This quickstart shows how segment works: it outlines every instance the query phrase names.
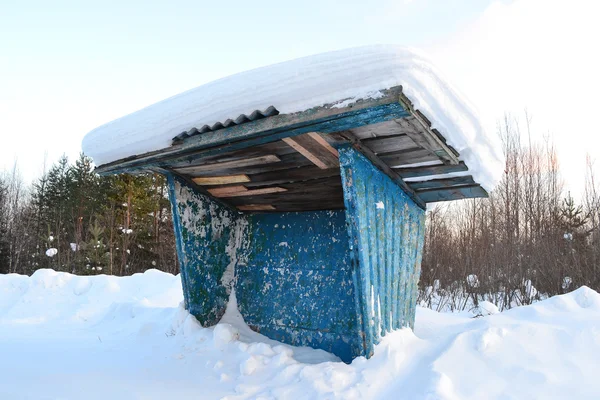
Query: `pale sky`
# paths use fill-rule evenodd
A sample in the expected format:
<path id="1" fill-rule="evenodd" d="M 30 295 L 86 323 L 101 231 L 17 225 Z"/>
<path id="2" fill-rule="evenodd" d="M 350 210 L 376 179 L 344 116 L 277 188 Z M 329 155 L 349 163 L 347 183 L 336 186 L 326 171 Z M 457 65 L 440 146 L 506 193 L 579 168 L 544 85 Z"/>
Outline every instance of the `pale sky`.
<path id="1" fill-rule="evenodd" d="M 600 131 L 594 119 L 600 91 L 600 58 L 598 53 L 600 2 L 593 0 L 394 0 L 368 1 L 306 0 L 301 2 L 193 1 L 22 1 L 0 0 L 0 170 L 11 167 L 16 159 L 25 180 L 32 180 L 42 171 L 45 154 L 50 164 L 65 152 L 71 159 L 79 153 L 83 136 L 97 126 L 170 96 L 218 78 L 249 69 L 320 52 L 376 43 L 390 43 L 419 48 L 427 52 L 445 74 L 474 104 L 487 128 L 493 130 L 505 112 L 522 113 L 525 107 L 533 118 L 533 130 L 539 135 L 551 133 L 558 148 L 564 178 L 574 192 L 582 190 L 586 151 L 600 161 Z"/>

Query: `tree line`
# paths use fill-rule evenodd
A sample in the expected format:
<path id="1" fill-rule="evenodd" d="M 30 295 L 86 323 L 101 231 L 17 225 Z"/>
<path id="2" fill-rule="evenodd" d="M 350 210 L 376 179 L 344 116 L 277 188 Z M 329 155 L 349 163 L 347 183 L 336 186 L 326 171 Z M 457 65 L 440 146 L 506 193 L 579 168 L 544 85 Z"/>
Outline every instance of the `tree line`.
<path id="1" fill-rule="evenodd" d="M 471 199 L 452 204 L 436 206 L 428 215 L 421 280 L 420 304 L 436 309 L 465 310 L 476 306 L 483 300 L 493 303 L 502 309 L 530 303 L 545 297 L 568 292 L 583 285 L 600 290 L 600 189 L 594 175 L 594 164 L 588 156 L 585 174 L 585 188 L 578 201 L 564 188 L 555 147 L 549 137 L 540 142 L 532 140 L 528 115 L 523 126 L 515 119 L 507 116 L 497 129 L 502 141 L 506 165 L 501 181 L 487 199 Z"/>
<path id="2" fill-rule="evenodd" d="M 95 173 L 91 160 L 82 154 L 73 164 L 64 155 L 29 187 L 20 179 L 16 166 L 12 172 L 0 177 L 0 273 L 12 273 L 29 274 L 40 268 L 48 268 L 82 275 L 103 273 L 117 275 L 127 275 L 155 267 L 173 273 L 178 273 L 169 203 L 165 179 L 159 174 L 100 176 Z"/>
<path id="3" fill-rule="evenodd" d="M 437 205 L 428 211 L 420 287 L 419 304 L 436 309 L 464 310 L 475 307 L 482 301 L 490 301 L 502 309 L 533 302 L 544 297 L 567 292 L 582 285 L 600 290 L 600 187 L 594 175 L 594 163 L 588 158 L 584 193 L 576 198 L 564 189 L 555 147 L 551 140 L 533 141 L 528 119 L 523 129 L 516 120 L 507 116 L 498 128 L 506 163 L 501 181 L 487 199 L 473 199 Z M 159 174 L 100 176 L 94 172 L 91 160 L 82 154 L 73 164 L 64 156 L 29 187 L 23 183 L 16 170 L 0 176 L 0 273 L 30 274 L 41 267 L 79 274 L 100 274 L 126 275 L 152 268 L 178 274 L 170 207 L 165 179 Z"/>

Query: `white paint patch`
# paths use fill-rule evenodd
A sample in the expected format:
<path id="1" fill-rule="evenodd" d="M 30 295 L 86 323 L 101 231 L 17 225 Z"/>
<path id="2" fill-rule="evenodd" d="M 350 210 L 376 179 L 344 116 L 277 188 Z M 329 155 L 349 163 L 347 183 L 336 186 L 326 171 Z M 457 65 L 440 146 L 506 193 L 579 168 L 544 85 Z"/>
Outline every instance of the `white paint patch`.
<path id="1" fill-rule="evenodd" d="M 204 239 L 208 236 L 207 225 L 202 221 L 210 215 L 210 230 L 212 240 L 217 240 L 222 237 L 226 228 L 230 227 L 228 242 L 224 252 L 229 256 L 230 261 L 220 279 L 220 284 L 226 288 L 226 293 L 231 294 L 234 283 L 236 265 L 242 265 L 246 262 L 243 249 L 248 246 L 247 230 L 248 222 L 246 218 L 240 215 L 235 215 L 227 209 L 220 207 L 204 195 L 197 193 L 192 189 L 176 181 L 175 183 L 177 207 L 180 217 L 181 225 L 200 238 Z M 191 208 L 190 204 L 195 204 L 199 207 Z M 188 256 L 184 252 L 184 257 Z"/>
<path id="2" fill-rule="evenodd" d="M 243 257 L 245 253 L 244 248 L 248 247 L 248 241 L 247 232 L 248 222 L 246 218 L 240 215 L 236 220 L 231 230 L 229 242 L 226 248 L 226 252 L 230 258 L 230 262 L 223 274 L 220 281 L 223 286 L 225 286 L 227 293 L 231 293 L 234 285 L 235 271 L 235 267 L 239 264 L 245 264 Z"/>
<path id="3" fill-rule="evenodd" d="M 197 221 L 201 221 L 206 217 L 207 213 L 206 207 L 203 206 L 203 199 L 190 188 L 181 184 L 177 181 L 175 181 L 175 186 L 177 209 L 178 213 L 179 211 L 181 226 L 191 230 L 196 235 L 201 238 L 205 238 L 207 234 L 206 228 L 203 224 L 199 227 Z M 189 205 L 194 203 L 200 205 L 194 213 Z"/>
<path id="4" fill-rule="evenodd" d="M 381 201 L 380 201 L 376 203 L 376 208 L 379 209 L 385 209 L 385 206 L 383 202 Z"/>

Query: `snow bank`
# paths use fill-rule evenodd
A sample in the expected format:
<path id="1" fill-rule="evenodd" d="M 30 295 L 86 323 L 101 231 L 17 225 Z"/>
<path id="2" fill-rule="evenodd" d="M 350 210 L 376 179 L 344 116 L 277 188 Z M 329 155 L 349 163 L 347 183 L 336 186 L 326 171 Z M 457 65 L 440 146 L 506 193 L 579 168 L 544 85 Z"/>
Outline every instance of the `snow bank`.
<path id="1" fill-rule="evenodd" d="M 600 382 L 597 378 L 597 361 L 600 356 L 600 294 L 586 287 L 529 306 L 479 318 L 470 318 L 463 314 L 442 314 L 418 308 L 415 332 L 405 329 L 386 336 L 371 359 L 358 358 L 349 366 L 322 351 L 284 345 L 261 336 L 247 327 L 237 309 L 234 294 L 222 322 L 213 328 L 204 328 L 179 305 L 182 299 L 179 277 L 152 270 L 145 273 L 123 278 L 104 276 L 81 277 L 41 269 L 31 277 L 0 274 L 0 399 L 73 399 L 123 399 L 139 398 L 150 399 L 178 398 L 235 399 L 465 399 L 598 398 Z"/>
<path id="2" fill-rule="evenodd" d="M 223 78 L 167 99 L 97 128 L 86 135 L 82 143 L 83 151 L 99 165 L 127 157 L 169 147 L 173 137 L 192 128 L 236 118 L 240 115 L 274 106 L 282 113 L 292 113 L 335 102 L 346 105 L 360 99 L 379 96 L 379 91 L 401 84 L 405 94 L 459 152 L 477 181 L 489 190 L 495 185 L 503 169 L 501 148 L 495 135 L 484 130 L 473 109 L 459 92 L 448 83 L 431 63 L 420 53 L 397 46 L 366 46 L 316 55 L 264 67 Z"/>

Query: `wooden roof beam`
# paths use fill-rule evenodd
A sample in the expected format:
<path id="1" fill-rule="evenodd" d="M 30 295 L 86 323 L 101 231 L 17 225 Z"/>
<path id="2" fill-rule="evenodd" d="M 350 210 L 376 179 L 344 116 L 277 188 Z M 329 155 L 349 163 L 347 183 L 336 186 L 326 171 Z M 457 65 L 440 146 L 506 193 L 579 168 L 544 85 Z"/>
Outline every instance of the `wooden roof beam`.
<path id="1" fill-rule="evenodd" d="M 220 162 L 216 162 L 198 165 L 189 168 L 193 168 L 194 172 L 198 173 L 222 170 L 226 169 L 237 168 L 266 164 L 276 163 L 281 161 L 280 158 L 275 155 L 266 155 L 257 157 L 245 158 L 236 160 Z M 178 171 L 185 174 L 186 168 L 179 168 Z"/>
<path id="2" fill-rule="evenodd" d="M 289 145 L 321 169 L 335 168 L 339 167 L 338 153 L 325 139 L 315 132 L 308 133 L 292 137 L 283 138 L 282 141 Z"/>
<path id="3" fill-rule="evenodd" d="M 461 186 L 446 188 L 439 188 L 423 190 L 417 192 L 418 196 L 426 203 L 434 202 L 449 201 L 471 198 L 479 198 L 488 197 L 488 193 L 480 185 L 464 185 L 466 186 Z"/>
<path id="4" fill-rule="evenodd" d="M 434 179 L 422 181 L 406 182 L 410 187 L 418 193 L 422 190 L 435 189 L 440 189 L 453 187 L 467 185 L 475 185 L 476 183 L 471 175 L 466 176 L 461 176 L 438 179 Z"/>
<path id="5" fill-rule="evenodd" d="M 406 130 L 406 134 L 420 146 L 430 151 L 438 157 L 445 164 L 455 165 L 459 163 L 458 154 L 455 150 L 449 147 L 437 132 L 431 128 L 431 123 L 419 110 L 415 110 L 411 101 L 402 93 L 400 93 L 399 103 L 413 116 L 414 121 L 408 121 L 409 117 L 404 120 L 395 120 L 401 125 L 407 122 L 415 124 L 420 128 L 415 131 L 410 129 Z"/>
<path id="6" fill-rule="evenodd" d="M 419 166 L 415 167 L 403 167 L 393 168 L 395 172 L 399 175 L 404 179 L 422 177 L 436 175 L 440 175 L 450 173 L 467 171 L 468 169 L 464 162 L 460 161 L 457 165 L 446 165 L 442 164 L 434 165 Z"/>
<path id="7" fill-rule="evenodd" d="M 263 195 L 284 192 L 288 189 L 281 187 L 271 187 L 255 189 L 250 190 L 242 185 L 240 186 L 234 186 L 211 189 L 208 190 L 210 194 L 215 197 L 222 198 Z"/>
<path id="8" fill-rule="evenodd" d="M 240 183 L 246 183 L 250 182 L 250 178 L 245 174 L 240 174 L 236 175 L 215 176 L 203 177 L 196 177 L 191 179 L 197 184 L 203 186 L 218 185 L 222 185 Z"/>

